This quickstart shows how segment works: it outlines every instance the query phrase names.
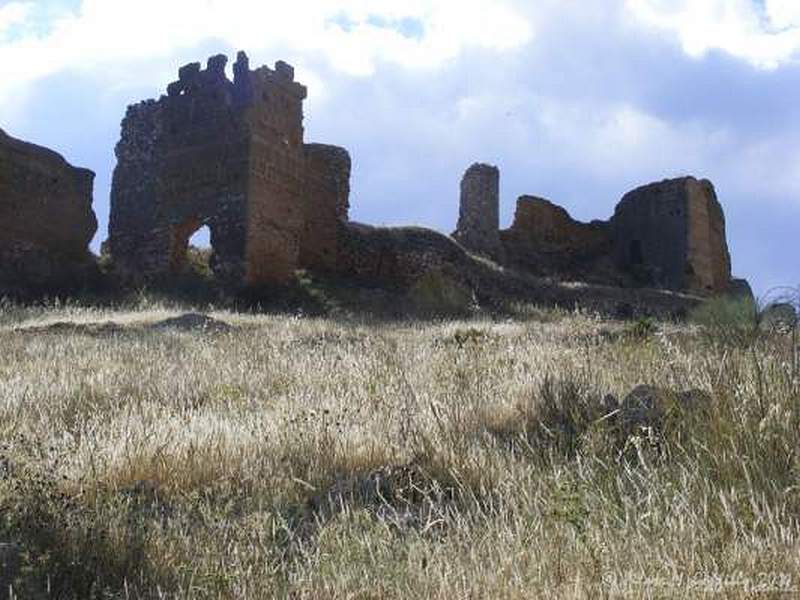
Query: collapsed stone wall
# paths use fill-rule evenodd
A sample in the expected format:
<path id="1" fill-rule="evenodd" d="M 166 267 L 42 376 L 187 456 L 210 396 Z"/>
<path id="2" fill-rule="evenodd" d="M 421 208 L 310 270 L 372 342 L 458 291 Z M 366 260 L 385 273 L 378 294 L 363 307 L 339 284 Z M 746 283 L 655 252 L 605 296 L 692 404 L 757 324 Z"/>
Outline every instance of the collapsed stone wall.
<path id="1" fill-rule="evenodd" d="M 509 229 L 490 231 L 497 221 L 499 199 L 496 193 L 480 193 L 480 203 L 462 187 L 460 227 L 453 237 L 469 250 L 486 253 L 487 241 L 498 238 L 502 249 L 492 253 L 503 262 L 539 275 L 562 277 L 612 285 L 640 285 L 705 294 L 726 292 L 732 289 L 730 253 L 727 246 L 724 214 L 711 181 L 684 177 L 643 186 L 625 195 L 616 208 L 614 216 L 608 221 L 577 222 L 565 210 L 545 199 L 529 196 L 519 197 L 513 224 Z M 472 166 L 463 178 L 469 191 L 480 174 L 496 191 L 499 172 Z"/>
<path id="2" fill-rule="evenodd" d="M 0 294 L 20 294 L 32 291 L 65 291 L 79 287 L 93 274 L 93 260 L 88 246 L 97 229 L 97 221 L 92 205 L 94 173 L 90 170 L 73 167 L 60 155 L 48 149 L 13 138 L 0 129 L 0 219 L 4 231 L 0 239 Z"/>
<path id="3" fill-rule="evenodd" d="M 610 254 L 612 244 L 610 227 L 607 222 L 597 221 L 588 224 L 574 220 L 565 209 L 545 199 L 531 196 L 523 196 L 518 199 L 513 224 L 509 229 L 500 232 L 506 255 L 509 263 L 523 266 L 541 275 L 572 274 L 587 279 L 601 268 L 598 263 Z"/>
<path id="4" fill-rule="evenodd" d="M 577 222 L 562 208 L 542 198 L 523 196 L 519 200 L 511 229 L 499 230 L 499 169 L 476 162 L 462 177 L 459 222 L 452 238 L 423 228 L 378 228 L 348 223 L 351 162 L 347 150 L 334 146 L 304 143 L 303 110 L 307 89 L 294 80 L 294 68 L 283 62 L 251 71 L 247 55 L 240 52 L 234 65 L 232 82 L 226 75 L 227 58 L 221 55 L 210 57 L 204 70 L 198 62 L 183 66 L 163 97 L 130 106 L 122 123 L 112 187 L 108 247 L 119 274 L 136 281 L 168 276 L 184 269 L 190 237 L 201 227 L 208 226 L 213 253 L 210 265 L 220 281 L 233 289 L 289 280 L 299 267 L 390 285 L 408 286 L 433 271 L 461 278 L 478 264 L 463 249 L 542 275 L 562 276 L 616 285 L 634 283 L 702 293 L 743 290 L 747 285 L 731 281 L 724 215 L 711 182 L 688 177 L 651 184 L 626 194 L 609 221 Z M 87 247 L 98 225 L 91 207 L 94 173 L 70 166 L 59 154 L 11 138 L 0 130 L 0 213 L 6 230 L 0 241 L 0 292 L 11 282 L 66 289 L 80 281 L 93 264 Z"/>
<path id="5" fill-rule="evenodd" d="M 340 241 L 337 270 L 339 275 L 361 282 L 378 284 L 390 287 L 407 287 L 430 271 L 464 271 L 470 262 L 464 248 L 447 235 L 423 227 L 375 227 L 363 224 L 350 222 L 340 224 L 339 237 Z"/>
<path id="6" fill-rule="evenodd" d="M 336 252 L 336 229 L 338 221 L 347 218 L 350 160 L 344 148 L 304 144 L 302 103 L 308 91 L 294 80 L 294 68 L 279 60 L 274 69 L 263 67 L 251 71 L 246 53 L 240 52 L 233 67 L 234 77 L 230 82 L 225 72 L 226 56 L 211 56 L 204 71 L 198 62 L 181 67 L 178 80 L 168 86 L 166 96 L 130 107 L 122 124 L 122 135 L 116 149 L 118 163 L 113 176 L 108 248 L 118 271 L 128 279 L 153 279 L 181 271 L 191 235 L 202 226 L 209 227 L 212 250 L 211 268 L 222 283 L 233 289 L 288 280 L 299 267 L 332 266 Z"/>
<path id="7" fill-rule="evenodd" d="M 634 283 L 701 292 L 723 291 L 730 283 L 730 267 L 722 210 L 711 183 L 687 178 L 645 186 L 625 196 L 610 221 L 577 222 L 565 210 L 541 198 L 521 196 L 511 229 L 499 230 L 499 169 L 476 162 L 462 178 L 460 213 L 454 237 L 461 246 L 429 231 L 410 228 L 380 229 L 348 224 L 350 159 L 346 150 L 333 146 L 304 143 L 303 110 L 306 88 L 295 81 L 293 68 L 284 62 L 251 71 L 247 55 L 239 52 L 230 81 L 226 74 L 226 56 L 211 56 L 204 71 L 198 62 L 184 66 L 163 97 L 130 107 L 123 122 L 112 189 L 108 247 L 118 271 L 146 279 L 181 271 L 190 237 L 201 226 L 209 227 L 213 251 L 211 266 L 218 278 L 232 289 L 288 280 L 298 267 L 387 282 L 409 282 L 429 269 L 464 260 L 463 248 L 536 273 L 614 284 Z"/>

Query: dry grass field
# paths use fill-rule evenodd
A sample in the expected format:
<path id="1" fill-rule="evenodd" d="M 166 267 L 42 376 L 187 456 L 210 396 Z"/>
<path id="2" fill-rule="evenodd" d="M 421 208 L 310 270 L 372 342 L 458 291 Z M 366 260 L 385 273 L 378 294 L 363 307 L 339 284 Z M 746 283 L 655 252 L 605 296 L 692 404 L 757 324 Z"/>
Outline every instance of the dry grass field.
<path id="1" fill-rule="evenodd" d="M 0 325 L 0 597 L 23 598 L 522 598 L 789 597 L 800 594 L 800 389 L 796 334 L 755 330 L 735 319 L 694 324 L 613 322 L 590 314 L 529 309 L 512 320 L 397 321 L 389 322 L 210 312 L 231 328 L 151 327 L 188 309 L 145 300 L 137 306 L 112 310 L 59 304 L 37 309 L 2 304 Z M 660 420 L 635 428 L 623 427 L 609 393 L 621 400 L 640 383 L 675 391 L 702 389 L 711 401 L 701 412 L 672 404 Z"/>

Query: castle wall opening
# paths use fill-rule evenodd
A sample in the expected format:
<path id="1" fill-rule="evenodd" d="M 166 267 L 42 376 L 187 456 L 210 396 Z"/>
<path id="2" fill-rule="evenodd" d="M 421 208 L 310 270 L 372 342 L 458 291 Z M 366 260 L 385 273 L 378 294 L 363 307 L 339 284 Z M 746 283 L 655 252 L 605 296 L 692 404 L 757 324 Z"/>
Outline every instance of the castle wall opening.
<path id="1" fill-rule="evenodd" d="M 171 231 L 170 270 L 172 274 L 195 276 L 211 280 L 214 276 L 214 252 L 212 231 L 210 226 L 197 217 L 191 217 L 183 222 L 173 226 Z"/>
<path id="2" fill-rule="evenodd" d="M 644 255 L 643 251 L 642 240 L 635 239 L 630 242 L 629 253 L 629 258 L 631 266 L 640 266 L 644 264 Z"/>

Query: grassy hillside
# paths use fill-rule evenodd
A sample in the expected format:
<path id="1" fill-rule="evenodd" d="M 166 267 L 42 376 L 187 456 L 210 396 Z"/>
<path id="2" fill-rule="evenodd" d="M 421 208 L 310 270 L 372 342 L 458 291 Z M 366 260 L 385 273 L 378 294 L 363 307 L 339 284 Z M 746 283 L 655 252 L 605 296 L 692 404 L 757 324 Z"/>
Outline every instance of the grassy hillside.
<path id="1" fill-rule="evenodd" d="M 749 329 L 747 317 L 700 315 L 707 327 L 645 321 L 623 324 L 590 315 L 531 309 L 520 319 L 381 323 L 220 312 L 210 314 L 232 328 L 152 327 L 181 310 L 145 302 L 139 307 L 115 311 L 66 306 L 23 308 L 7 304 L 0 310 L 0 584 L 18 597 L 99 598 L 378 598 L 681 597 L 720 592 L 733 599 L 800 590 L 800 380 L 793 333 Z M 659 420 L 623 423 L 618 403 L 639 383 L 674 391 L 703 390 L 701 410 L 672 402 Z"/>

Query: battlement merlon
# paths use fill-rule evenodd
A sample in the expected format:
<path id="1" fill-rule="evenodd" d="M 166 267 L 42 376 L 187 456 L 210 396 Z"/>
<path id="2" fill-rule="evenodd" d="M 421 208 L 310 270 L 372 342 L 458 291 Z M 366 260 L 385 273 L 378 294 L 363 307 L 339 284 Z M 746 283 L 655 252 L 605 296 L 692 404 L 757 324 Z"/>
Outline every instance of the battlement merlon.
<path id="1" fill-rule="evenodd" d="M 236 61 L 233 66 L 233 86 L 238 92 L 238 98 L 249 99 L 255 83 L 278 85 L 290 94 L 300 100 L 304 100 L 307 96 L 307 88 L 294 80 L 294 67 L 283 61 L 277 61 L 273 70 L 265 65 L 255 70 L 250 70 L 249 59 L 245 52 L 238 52 Z M 213 86 L 231 83 L 227 76 L 225 71 L 228 61 L 227 56 L 220 54 L 208 58 L 206 69 L 202 70 L 201 64 L 197 62 L 190 63 L 180 68 L 178 74 L 178 80 L 170 84 L 167 88 L 167 96 L 173 97 L 192 92 L 209 85 Z"/>
<path id="2" fill-rule="evenodd" d="M 256 70 L 251 72 L 251 76 L 257 80 L 261 85 L 276 85 L 282 88 L 299 100 L 305 100 L 307 96 L 307 88 L 294 80 L 294 69 L 289 65 L 282 61 L 278 61 L 275 66 L 274 70 L 266 66 L 262 66 Z"/>

